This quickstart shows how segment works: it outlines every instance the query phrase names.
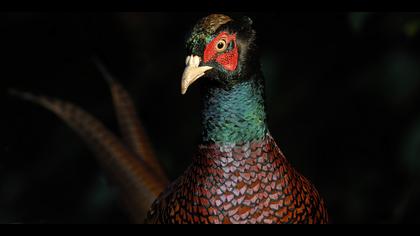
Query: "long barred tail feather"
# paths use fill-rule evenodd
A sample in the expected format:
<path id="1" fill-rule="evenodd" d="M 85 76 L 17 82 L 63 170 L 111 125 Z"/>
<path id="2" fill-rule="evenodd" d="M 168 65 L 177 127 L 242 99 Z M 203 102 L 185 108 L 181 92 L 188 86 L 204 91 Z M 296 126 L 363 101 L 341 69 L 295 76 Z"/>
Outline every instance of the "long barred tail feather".
<path id="1" fill-rule="evenodd" d="M 37 96 L 29 93 L 10 90 L 11 94 L 39 105 L 49 110 L 65 121 L 71 128 L 79 134 L 94 152 L 98 161 L 113 182 L 114 181 L 120 188 L 122 198 L 134 222 L 142 223 L 145 218 L 147 211 L 152 203 L 163 190 L 166 184 L 145 161 L 140 160 L 121 143 L 119 139 L 103 125 L 100 121 L 77 106 L 70 103 L 43 96 Z"/>
<path id="2" fill-rule="evenodd" d="M 134 103 L 128 93 L 119 82 L 115 79 L 113 77 L 97 57 L 93 57 L 93 61 L 109 85 L 113 99 L 114 106 L 116 111 L 117 117 L 122 134 L 125 141 L 135 154 L 137 155 L 152 168 L 162 181 L 168 183 L 167 177 L 154 152 L 150 142 L 141 122 L 138 117 Z"/>

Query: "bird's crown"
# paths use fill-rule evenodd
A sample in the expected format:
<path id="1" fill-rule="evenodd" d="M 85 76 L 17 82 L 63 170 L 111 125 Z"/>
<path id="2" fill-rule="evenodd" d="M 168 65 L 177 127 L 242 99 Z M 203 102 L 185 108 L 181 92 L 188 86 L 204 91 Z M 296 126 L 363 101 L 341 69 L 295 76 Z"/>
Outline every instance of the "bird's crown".
<path id="1" fill-rule="evenodd" d="M 186 44 L 188 49 L 189 48 L 192 52 L 193 51 L 194 47 L 203 43 L 200 42 L 206 41 L 209 36 L 216 32 L 219 27 L 233 20 L 228 16 L 221 14 L 212 14 L 200 19 L 193 28 L 190 36 L 187 40 Z"/>

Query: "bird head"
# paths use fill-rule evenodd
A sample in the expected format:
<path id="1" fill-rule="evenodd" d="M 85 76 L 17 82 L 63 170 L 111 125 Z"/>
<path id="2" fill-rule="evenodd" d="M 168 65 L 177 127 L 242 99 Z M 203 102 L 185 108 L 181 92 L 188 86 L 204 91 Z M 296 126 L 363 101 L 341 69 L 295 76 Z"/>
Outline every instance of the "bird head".
<path id="1" fill-rule="evenodd" d="M 255 38 L 255 32 L 252 27 L 252 20 L 246 16 L 239 19 L 233 19 L 228 16 L 220 14 L 213 14 L 199 20 L 192 30 L 186 42 L 186 46 L 188 51 L 185 70 L 182 76 L 181 89 L 181 93 L 185 94 L 189 86 L 200 78 L 204 78 L 216 86 L 228 87 L 241 82 L 247 79 L 251 68 L 255 69 L 252 65 L 259 66 L 254 63 L 259 61 L 254 51 L 256 51 Z"/>

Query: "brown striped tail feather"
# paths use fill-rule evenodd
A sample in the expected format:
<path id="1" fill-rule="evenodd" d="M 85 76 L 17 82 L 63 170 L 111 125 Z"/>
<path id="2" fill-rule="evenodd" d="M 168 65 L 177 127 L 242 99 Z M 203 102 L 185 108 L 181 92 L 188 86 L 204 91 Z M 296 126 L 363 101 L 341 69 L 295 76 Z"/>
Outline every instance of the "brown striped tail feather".
<path id="1" fill-rule="evenodd" d="M 169 183 L 164 170 L 157 159 L 147 135 L 138 117 L 134 103 L 128 93 L 123 87 L 108 71 L 98 58 L 94 57 L 93 60 L 96 66 L 108 83 L 112 94 L 114 106 L 121 131 L 124 139 L 127 144 L 136 155 L 149 165 L 163 182 Z"/>
<path id="2" fill-rule="evenodd" d="M 154 172 L 147 163 L 138 158 L 124 146 L 124 144 L 97 119 L 74 104 L 42 96 L 38 96 L 28 93 L 10 90 L 11 94 L 44 107 L 54 113 L 82 137 L 92 151 L 110 179 L 118 186 L 121 193 L 121 197 L 133 221 L 137 223 L 142 223 L 150 206 L 160 192 L 162 192 L 166 185 Z"/>

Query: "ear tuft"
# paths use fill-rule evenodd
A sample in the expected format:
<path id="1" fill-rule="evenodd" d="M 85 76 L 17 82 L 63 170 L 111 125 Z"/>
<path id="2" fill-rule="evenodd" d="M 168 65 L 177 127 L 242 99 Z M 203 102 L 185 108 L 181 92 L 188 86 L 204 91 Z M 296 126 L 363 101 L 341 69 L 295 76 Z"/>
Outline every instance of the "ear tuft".
<path id="1" fill-rule="evenodd" d="M 247 16 L 243 16 L 241 20 L 243 24 L 245 24 L 249 26 L 252 26 L 253 22 L 251 18 Z"/>

